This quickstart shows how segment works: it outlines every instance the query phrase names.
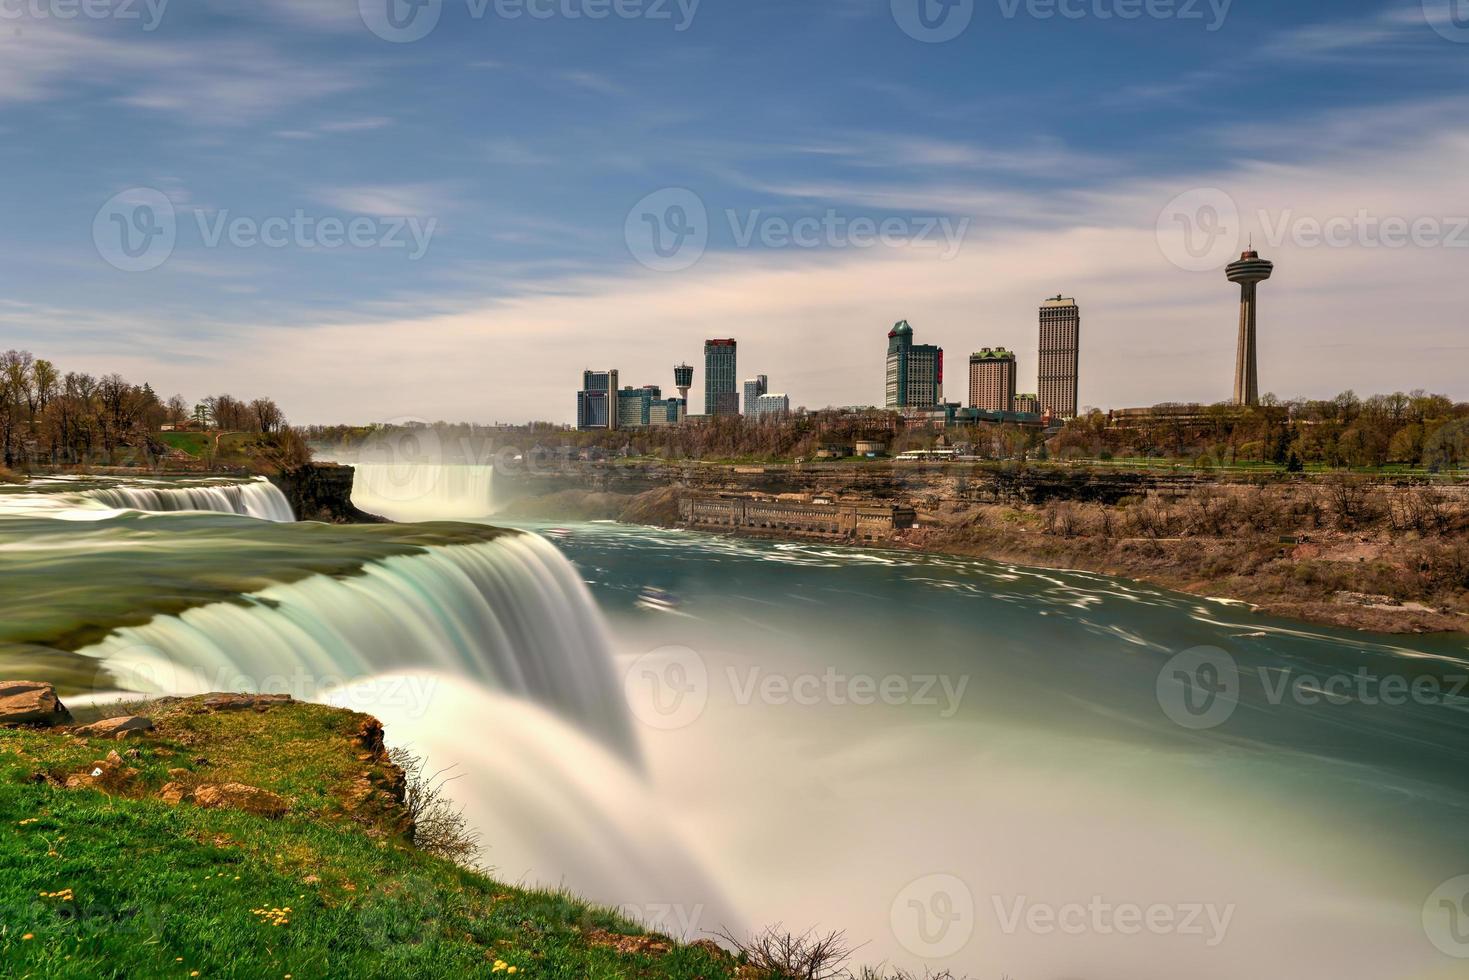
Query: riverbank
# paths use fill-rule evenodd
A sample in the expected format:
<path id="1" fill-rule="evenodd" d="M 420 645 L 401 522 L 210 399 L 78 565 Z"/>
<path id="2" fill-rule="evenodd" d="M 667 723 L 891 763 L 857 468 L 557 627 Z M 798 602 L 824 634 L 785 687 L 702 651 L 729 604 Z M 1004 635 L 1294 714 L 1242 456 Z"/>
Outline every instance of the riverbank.
<path id="1" fill-rule="evenodd" d="M 515 888 L 437 854 L 447 840 L 432 833 L 450 812 L 425 805 L 425 784 L 384 749 L 382 727 L 368 715 L 275 697 L 212 695 L 126 706 L 130 724 L 78 729 L 63 714 L 47 717 L 62 727 L 0 728 L 0 908 L 0 954 L 10 974 L 61 977 L 109 975 L 298 977 L 499 976 L 559 977 L 636 976 L 725 978 L 737 975 L 737 960 L 708 941 L 685 946 L 565 894 Z M 16 705 L 9 685 L 0 685 L 0 707 Z"/>
<path id="2" fill-rule="evenodd" d="M 719 486 L 676 484 L 640 490 L 558 488 L 542 496 L 522 496 L 508 504 L 504 516 L 550 519 L 605 519 L 670 527 L 683 526 L 678 501 L 710 492 L 751 499 L 913 506 L 918 526 L 896 530 L 884 540 L 843 542 L 1104 573 L 1189 593 L 1243 601 L 1266 613 L 1328 625 L 1385 633 L 1469 632 L 1469 509 L 1459 488 L 1344 481 L 1200 482 L 1164 486 L 1124 485 L 1081 478 L 1032 484 L 1031 491 L 998 502 L 991 493 L 949 477 L 897 472 L 886 485 L 868 475 L 865 487 L 844 487 L 827 480 L 817 489 L 789 483 L 755 488 L 741 484 L 731 470 Z M 799 527 L 726 528 L 722 533 L 796 540 L 828 540 Z M 770 483 L 768 473 L 746 478 Z"/>

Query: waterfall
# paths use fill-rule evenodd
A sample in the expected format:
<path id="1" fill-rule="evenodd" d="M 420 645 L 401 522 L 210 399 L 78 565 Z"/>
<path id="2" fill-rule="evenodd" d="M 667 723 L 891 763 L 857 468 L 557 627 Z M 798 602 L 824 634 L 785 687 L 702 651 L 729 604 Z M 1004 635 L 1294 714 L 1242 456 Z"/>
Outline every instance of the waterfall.
<path id="1" fill-rule="evenodd" d="M 66 477 L 35 480 L 34 487 L 0 494 L 0 515 L 34 516 L 77 521 L 100 521 L 115 517 L 118 511 L 135 511 L 157 513 L 207 512 L 238 515 L 279 523 L 293 523 L 295 519 L 290 503 L 277 487 L 263 478 L 236 484 L 190 485 L 134 482 L 130 484 L 119 482 L 97 487 L 95 479 Z"/>
<path id="2" fill-rule="evenodd" d="M 481 518 L 491 515 L 495 510 L 493 498 L 493 467 L 489 465 L 445 465 L 410 462 L 353 462 L 356 472 L 352 500 L 359 509 L 397 521 L 459 520 Z"/>
<path id="3" fill-rule="evenodd" d="M 295 518 L 288 500 L 275 485 L 262 478 L 246 483 L 227 485 L 168 488 L 147 486 L 120 486 L 86 491 L 84 495 L 114 509 L 162 513 L 196 511 L 233 514 L 281 523 L 295 522 Z"/>
<path id="4" fill-rule="evenodd" d="M 316 576 L 242 596 L 237 603 L 214 603 L 118 630 L 80 653 L 97 658 L 122 689 L 148 694 L 194 694 L 215 691 L 283 691 L 311 700 L 325 690 L 389 670 L 428 670 L 473 680 L 482 686 L 544 705 L 628 759 L 637 755 L 621 686 L 614 672 L 606 628 L 591 596 L 572 565 L 553 546 L 534 535 L 514 533 L 486 543 L 429 547 L 423 552 L 368 562 L 360 575 L 341 578 Z"/>
<path id="5" fill-rule="evenodd" d="M 549 888 L 567 887 L 592 902 L 617 908 L 625 916 L 658 931 L 692 941 L 724 928 L 738 932 L 744 927 L 669 818 L 667 803 L 627 761 L 539 706 L 485 688 L 463 677 L 415 673 L 379 676 L 327 693 L 326 702 L 372 714 L 384 721 L 387 741 L 423 759 L 431 770 L 448 770 L 447 791 L 482 837 L 484 856 L 500 879 Z M 420 692 L 411 708 L 405 692 Z"/>

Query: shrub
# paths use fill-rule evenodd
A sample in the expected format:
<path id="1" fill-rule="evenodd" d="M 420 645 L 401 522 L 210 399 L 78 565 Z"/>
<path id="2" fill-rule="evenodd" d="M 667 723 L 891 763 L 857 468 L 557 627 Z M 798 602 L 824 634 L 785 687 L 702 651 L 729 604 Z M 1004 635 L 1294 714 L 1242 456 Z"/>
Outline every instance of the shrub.
<path id="1" fill-rule="evenodd" d="M 954 980 L 951 972 L 916 974 L 900 969 L 890 971 L 884 967 L 864 967 L 854 971 L 844 965 L 853 952 L 841 932 L 819 934 L 813 930 L 799 935 L 783 931 L 777 924 L 747 939 L 739 939 L 727 932 L 719 934 L 736 952 L 745 965 L 739 976 L 752 975 L 763 980 Z"/>
<path id="2" fill-rule="evenodd" d="M 400 747 L 390 751 L 390 760 L 403 771 L 405 778 L 405 807 L 414 827 L 412 843 L 422 851 L 473 868 L 479 853 L 479 834 L 471 829 L 461 809 L 455 806 L 446 793 L 446 787 L 453 777 L 446 777 L 447 770 L 429 772 L 423 759 Z"/>

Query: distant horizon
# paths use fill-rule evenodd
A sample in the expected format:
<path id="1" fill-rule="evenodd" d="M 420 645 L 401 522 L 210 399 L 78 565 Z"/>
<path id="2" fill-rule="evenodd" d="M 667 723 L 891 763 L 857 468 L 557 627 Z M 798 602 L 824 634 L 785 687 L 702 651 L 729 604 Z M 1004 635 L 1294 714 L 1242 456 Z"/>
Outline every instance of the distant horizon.
<path id="1" fill-rule="evenodd" d="M 680 360 L 701 367 L 691 398 L 702 405 L 702 339 L 740 338 L 740 374 L 764 373 L 798 405 L 881 401 L 884 324 L 908 318 L 922 340 L 957 352 L 1001 345 L 1017 352 L 1021 379 L 1035 376 L 1036 305 L 1059 292 L 1082 305 L 1080 404 L 1126 406 L 1225 399 L 1231 391 L 1238 296 L 1222 271 L 1250 242 L 1277 266 L 1260 295 L 1260 389 L 1306 393 L 1453 389 L 1469 357 L 1456 290 L 1469 243 L 1459 175 L 1466 146 L 1463 48 L 1446 0 L 1358 0 L 1330 5 L 1198 5 L 1200 17 L 1046 17 L 1040 9 L 966 4 L 951 36 L 911 20 L 895 2 L 664 4 L 668 16 L 513 18 L 451 4 L 420 40 L 371 20 L 356 0 L 267 0 L 243 9 L 212 0 L 139 9 L 140 17 L 11 17 L 0 69 L 0 133 L 0 156 L 17 194 L 0 238 L 9 257 L 0 300 L 0 347 L 31 349 L 70 369 L 147 379 L 161 391 L 268 392 L 300 425 L 402 418 L 567 418 L 582 365 L 616 365 L 630 382 L 668 386 Z"/>

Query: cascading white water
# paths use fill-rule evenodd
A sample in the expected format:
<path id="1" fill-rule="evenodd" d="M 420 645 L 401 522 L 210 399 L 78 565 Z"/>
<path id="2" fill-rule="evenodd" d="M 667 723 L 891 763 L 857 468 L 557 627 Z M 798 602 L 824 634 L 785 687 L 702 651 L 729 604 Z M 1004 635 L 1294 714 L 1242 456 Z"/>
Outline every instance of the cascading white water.
<path id="1" fill-rule="evenodd" d="M 115 509 L 163 513 L 197 511 L 232 514 L 282 523 L 292 523 L 296 518 L 286 497 L 275 485 L 263 478 L 248 483 L 214 486 L 168 488 L 140 486 L 122 486 L 86 491 L 84 495 Z"/>
<path id="2" fill-rule="evenodd" d="M 488 543 L 431 547 L 423 553 L 392 557 L 366 565 L 361 575 L 344 578 L 315 576 L 248 595 L 239 604 L 215 603 L 116 631 L 105 640 L 78 652 L 97 658 L 125 690 L 156 694 L 194 694 L 220 690 L 285 691 L 310 699 L 330 688 L 384 671 L 425 668 L 471 679 L 487 687 L 544 704 L 628 759 L 637 754 L 620 685 L 616 682 L 605 626 L 586 587 L 568 561 L 554 547 L 534 535 L 511 533 Z"/>
<path id="3" fill-rule="evenodd" d="M 445 465 L 412 463 L 354 462 L 355 476 L 352 501 L 361 510 L 397 521 L 421 521 L 483 518 L 494 513 L 493 484 L 494 468 L 489 465 Z"/>
<path id="4" fill-rule="evenodd" d="M 725 929 L 740 933 L 744 926 L 667 817 L 667 805 L 627 761 L 539 706 L 489 690 L 463 676 L 416 673 L 381 675 L 328 693 L 326 702 L 372 714 L 384 721 L 389 744 L 408 749 L 434 770 L 448 769 L 450 795 L 482 838 L 484 859 L 501 879 L 550 888 L 569 886 L 580 896 L 611 907 L 657 931 L 691 940 Z"/>
<path id="5" fill-rule="evenodd" d="M 99 521 L 115 517 L 119 511 L 138 511 L 152 513 L 204 512 L 239 515 L 279 523 L 292 523 L 296 519 L 288 500 L 276 486 L 263 478 L 244 483 L 188 486 L 135 483 L 79 489 L 55 489 L 71 487 L 82 481 L 70 477 L 39 480 L 35 483 L 46 489 L 41 492 L 12 492 L 0 495 L 0 516 L 9 514 L 79 521 Z"/>

